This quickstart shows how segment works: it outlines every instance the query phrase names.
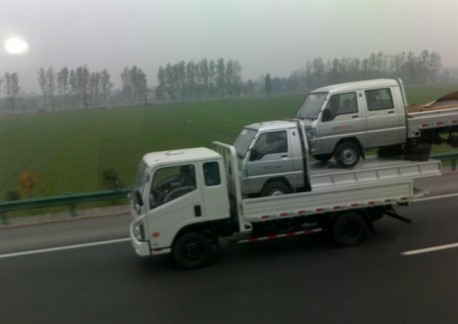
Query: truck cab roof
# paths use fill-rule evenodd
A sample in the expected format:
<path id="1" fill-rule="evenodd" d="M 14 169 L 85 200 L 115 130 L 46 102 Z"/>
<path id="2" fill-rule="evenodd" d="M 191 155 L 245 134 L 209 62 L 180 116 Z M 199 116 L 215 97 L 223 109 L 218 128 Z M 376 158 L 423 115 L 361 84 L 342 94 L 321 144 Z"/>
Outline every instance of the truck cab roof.
<path id="1" fill-rule="evenodd" d="M 170 162 L 174 162 L 178 163 L 189 162 L 202 161 L 212 159 L 217 159 L 221 157 L 218 153 L 210 149 L 203 147 L 199 147 L 197 148 L 190 148 L 173 150 L 157 152 L 149 153 L 144 155 L 143 159 L 147 166 L 152 167 L 150 166 L 161 164 L 170 164 Z"/>
<path id="2" fill-rule="evenodd" d="M 272 131 L 280 129 L 296 128 L 297 127 L 296 123 L 290 120 L 276 120 L 274 121 L 270 121 L 251 124 L 246 126 L 245 128 L 256 130 L 257 132 L 262 131 Z"/>
<path id="3" fill-rule="evenodd" d="M 353 91 L 361 89 L 375 88 L 390 87 L 399 85 L 398 80 L 394 79 L 374 79 L 372 80 L 360 81 L 343 83 L 332 85 L 327 86 L 313 90 L 311 93 L 317 93 L 322 92 L 331 93 L 338 92 Z"/>

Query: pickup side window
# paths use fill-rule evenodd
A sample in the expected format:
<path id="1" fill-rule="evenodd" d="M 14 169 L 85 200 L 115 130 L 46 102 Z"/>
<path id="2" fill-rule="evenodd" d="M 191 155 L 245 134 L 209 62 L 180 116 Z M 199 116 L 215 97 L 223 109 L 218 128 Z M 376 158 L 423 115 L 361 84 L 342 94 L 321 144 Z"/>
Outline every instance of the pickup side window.
<path id="1" fill-rule="evenodd" d="M 357 113 L 358 111 L 356 92 L 350 92 L 346 93 L 338 94 L 331 96 L 326 107 L 323 112 L 322 121 L 328 121 L 333 120 L 336 116 L 340 115 Z"/>
<path id="2" fill-rule="evenodd" d="M 394 108 L 393 100 L 390 88 L 382 88 L 384 89 L 366 90 L 365 93 L 368 110 L 371 111 L 379 110 L 390 109 Z"/>
<path id="3" fill-rule="evenodd" d="M 203 169 L 205 184 L 207 186 L 215 186 L 221 184 L 220 174 L 219 169 L 218 163 L 216 162 L 208 162 L 203 164 Z"/>
<path id="4" fill-rule="evenodd" d="M 262 133 L 258 138 L 251 152 L 250 160 L 259 160 L 264 156 L 268 154 L 284 153 L 288 151 L 287 135 L 286 131 L 276 131 L 272 132 Z"/>
<path id="5" fill-rule="evenodd" d="M 150 208 L 154 208 L 158 206 L 173 200 L 194 190 L 195 190 L 196 186 L 195 169 L 193 165 L 189 164 L 190 165 L 185 165 L 169 167 L 165 167 L 157 170 L 154 174 L 152 181 L 150 193 Z"/>

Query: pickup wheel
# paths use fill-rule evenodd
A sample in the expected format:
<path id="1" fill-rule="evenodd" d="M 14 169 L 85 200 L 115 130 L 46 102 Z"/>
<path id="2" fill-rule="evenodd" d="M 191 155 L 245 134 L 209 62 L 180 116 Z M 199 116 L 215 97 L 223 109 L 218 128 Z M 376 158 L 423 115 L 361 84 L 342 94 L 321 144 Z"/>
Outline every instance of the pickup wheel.
<path id="1" fill-rule="evenodd" d="M 360 149 L 356 143 L 350 141 L 346 141 L 348 142 L 343 142 L 338 145 L 335 151 L 335 159 L 339 165 L 345 168 L 351 168 L 355 166 L 359 161 L 361 157 L 361 153 Z"/>
<path id="2" fill-rule="evenodd" d="M 354 212 L 350 211 L 351 212 L 345 212 L 338 216 L 335 220 L 332 225 L 332 231 L 335 242 L 340 246 L 346 247 L 350 246 L 354 246 L 359 244 L 363 242 L 367 236 L 368 230 L 365 221 L 359 213 Z"/>
<path id="3" fill-rule="evenodd" d="M 289 187 L 284 183 L 280 181 L 275 181 L 269 183 L 265 185 L 261 193 L 262 196 L 277 196 L 290 193 L 291 191 Z"/>
<path id="4" fill-rule="evenodd" d="M 195 232 L 186 233 L 179 237 L 175 243 L 173 247 L 173 256 L 174 260 L 179 267 L 188 270 L 200 268 L 206 266 L 210 262 L 211 256 L 211 246 L 210 241 L 206 237 L 199 233 Z"/>
<path id="5" fill-rule="evenodd" d="M 432 146 L 431 144 L 423 143 L 419 143 L 421 144 L 412 145 L 408 144 L 405 150 L 404 158 L 407 160 L 414 161 L 427 161 L 430 157 L 431 150 Z"/>

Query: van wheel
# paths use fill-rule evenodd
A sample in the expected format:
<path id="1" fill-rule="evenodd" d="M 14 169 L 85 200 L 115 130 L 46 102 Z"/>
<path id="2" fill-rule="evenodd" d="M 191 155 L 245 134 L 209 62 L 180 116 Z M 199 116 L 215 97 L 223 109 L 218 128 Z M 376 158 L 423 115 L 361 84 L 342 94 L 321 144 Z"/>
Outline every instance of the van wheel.
<path id="1" fill-rule="evenodd" d="M 176 263 L 179 267 L 187 270 L 200 268 L 206 265 L 210 262 L 211 256 L 211 248 L 210 241 L 206 237 L 199 233 L 192 232 L 184 234 L 178 238 L 173 247 L 173 257 Z"/>
<path id="2" fill-rule="evenodd" d="M 358 213 L 350 211 L 343 213 L 333 222 L 332 227 L 332 231 L 335 242 L 340 246 L 346 247 L 358 245 L 364 241 L 368 234 L 368 230 L 365 222 L 361 215 Z"/>
<path id="3" fill-rule="evenodd" d="M 284 183 L 280 181 L 274 181 L 276 182 L 271 182 L 265 185 L 261 193 L 262 196 L 277 196 L 290 193 L 291 191 L 288 186 Z"/>
<path id="4" fill-rule="evenodd" d="M 339 165 L 345 168 L 350 168 L 355 166 L 359 162 L 361 155 L 360 149 L 356 143 L 350 141 L 342 143 L 338 145 L 335 151 L 335 159 Z"/>

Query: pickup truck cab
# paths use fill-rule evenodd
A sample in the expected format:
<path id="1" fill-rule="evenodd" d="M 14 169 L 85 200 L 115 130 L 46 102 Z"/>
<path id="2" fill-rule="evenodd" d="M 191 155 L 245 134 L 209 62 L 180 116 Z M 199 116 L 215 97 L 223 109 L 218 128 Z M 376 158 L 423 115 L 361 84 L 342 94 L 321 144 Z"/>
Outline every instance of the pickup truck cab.
<path id="1" fill-rule="evenodd" d="M 372 148 L 379 148 L 379 155 L 385 157 L 405 154 L 405 159 L 423 161 L 429 158 L 431 145 L 446 143 L 454 147 L 458 147 L 458 136 L 454 135 L 458 130 L 458 100 L 457 91 L 424 105 L 408 105 L 402 81 L 398 79 L 376 79 L 371 80 L 345 83 L 327 86 L 312 91 L 306 96 L 297 113 L 296 117 L 303 120 L 310 148 L 310 154 L 320 161 L 326 161 L 334 156 L 338 164 L 346 168 L 354 167 L 364 155 L 364 150 Z M 447 139 L 441 138 L 443 134 L 448 135 Z"/>
<path id="2" fill-rule="evenodd" d="M 239 168 L 241 172 L 242 193 L 245 195 L 251 195 L 272 196 L 294 192 L 303 191 L 308 191 L 309 187 L 306 180 L 307 170 L 307 165 L 306 161 L 307 157 L 307 141 L 304 136 L 302 122 L 299 120 L 285 120 L 283 121 L 272 121 L 252 124 L 245 127 L 241 132 L 235 141 L 234 145 L 239 161 Z"/>
<path id="3" fill-rule="evenodd" d="M 358 163 L 360 157 L 364 155 L 364 149 L 402 144 L 406 142 L 406 117 L 405 110 L 406 102 L 401 80 L 393 79 L 383 79 L 346 83 L 319 88 L 309 93 L 298 110 L 296 117 L 303 120 L 310 143 L 310 152 L 317 160 L 326 161 L 335 155 L 338 163 L 345 167 L 352 167 Z"/>

